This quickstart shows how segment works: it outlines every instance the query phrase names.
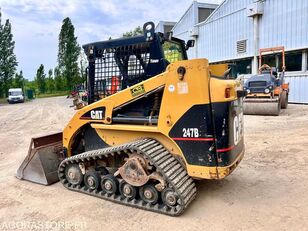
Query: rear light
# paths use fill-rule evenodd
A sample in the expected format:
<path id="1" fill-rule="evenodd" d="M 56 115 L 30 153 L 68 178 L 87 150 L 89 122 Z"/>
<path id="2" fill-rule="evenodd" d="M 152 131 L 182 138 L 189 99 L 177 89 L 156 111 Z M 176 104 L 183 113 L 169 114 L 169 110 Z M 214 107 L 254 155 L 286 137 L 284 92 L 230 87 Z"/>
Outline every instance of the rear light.
<path id="1" fill-rule="evenodd" d="M 225 98 L 230 98 L 231 94 L 231 89 L 230 88 L 226 88 L 225 91 Z"/>

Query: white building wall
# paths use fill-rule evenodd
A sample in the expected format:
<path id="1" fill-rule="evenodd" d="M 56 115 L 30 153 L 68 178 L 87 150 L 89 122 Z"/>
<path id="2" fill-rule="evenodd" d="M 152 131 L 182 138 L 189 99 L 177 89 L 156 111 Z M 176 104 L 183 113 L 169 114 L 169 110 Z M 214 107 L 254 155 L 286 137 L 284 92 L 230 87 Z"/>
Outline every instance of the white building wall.
<path id="1" fill-rule="evenodd" d="M 196 2 L 193 2 L 192 5 L 191 5 L 183 16 L 174 27 L 172 31 L 173 31 L 174 35 L 180 36 L 185 33 L 192 27 L 197 23 L 196 18 L 196 12 L 195 8 Z"/>
<path id="2" fill-rule="evenodd" d="M 293 50 L 297 49 L 308 48 L 308 0 L 266 0 L 264 3 L 264 13 L 260 19 L 260 47 L 264 48 L 284 45 L 286 50 Z"/>
<path id="3" fill-rule="evenodd" d="M 247 16 L 247 6 L 256 1 L 252 0 L 225 0 L 204 23 L 196 24 L 199 28 L 199 35 L 197 43 L 198 49 L 197 57 L 207 57 L 212 62 L 244 58 L 253 56 L 253 19 Z M 308 48 L 308 0 L 264 0 L 264 14 L 260 16 L 259 25 L 259 48 L 264 48 L 278 46 L 285 46 L 286 51 Z M 247 53 L 238 55 L 236 49 L 236 42 L 243 39 L 247 39 Z"/>
<path id="4" fill-rule="evenodd" d="M 232 13 L 225 17 L 221 17 L 199 26 L 199 35 L 197 44 L 198 48 L 198 57 L 203 57 L 208 58 L 212 62 L 216 62 L 224 60 L 237 59 L 252 56 L 253 52 L 253 20 L 246 17 L 246 8 L 241 8 Z M 238 40 L 244 40 L 247 39 L 247 52 L 242 54 L 237 54 L 236 45 Z"/>
<path id="5" fill-rule="evenodd" d="M 254 54 L 253 31 L 253 18 L 247 17 L 247 6 L 257 0 L 225 0 L 212 14 L 205 22 L 195 24 L 196 20 L 195 16 L 192 11 L 187 11 L 176 25 L 173 31 L 175 36 L 186 40 L 191 38 L 188 31 L 193 25 L 199 27 L 199 35 L 196 41 L 196 48 L 189 51 L 189 58 L 207 58 L 211 62 L 220 62 L 246 58 L 252 58 Z M 308 50 L 308 0 L 264 0 L 264 13 L 259 19 L 259 48 L 265 48 L 279 46 L 284 46 L 287 52 L 295 50 Z M 301 72 L 289 72 L 286 79 L 290 84 L 290 102 L 303 103 L 308 103 L 308 70 Z M 237 54 L 236 41 L 247 39 L 247 51 L 243 54 Z M 192 6 L 190 10 L 195 9 Z"/>
<path id="6" fill-rule="evenodd" d="M 226 16 L 230 14 L 232 14 L 237 11 L 247 7 L 250 3 L 254 2 L 254 0 L 234 0 L 228 1 L 230 0 L 226 0 L 222 2 L 216 10 L 215 13 L 206 21 L 211 21 Z"/>
<path id="7" fill-rule="evenodd" d="M 160 22 L 156 25 L 155 32 L 159 32 L 164 33 L 164 28 L 165 26 L 169 26 L 173 27 L 176 23 L 177 22 L 163 21 L 158 21 Z"/>
<path id="8" fill-rule="evenodd" d="M 215 9 L 218 5 L 212 4 L 200 3 L 196 1 L 193 1 L 189 8 L 187 10 L 172 30 L 173 32 L 174 37 L 176 37 L 186 41 L 190 39 L 194 39 L 196 38 L 190 36 L 189 30 L 191 30 L 198 22 L 198 7 Z M 190 48 L 187 53 L 189 58 L 193 58 L 197 56 L 197 43 L 194 48 Z"/>
<path id="9" fill-rule="evenodd" d="M 158 21 L 160 22 L 156 25 L 155 32 L 159 32 L 163 33 L 164 29 L 164 21 Z"/>
<path id="10" fill-rule="evenodd" d="M 175 37 L 179 38 L 185 41 L 189 40 L 190 39 L 194 39 L 189 35 L 189 31 L 197 22 L 197 2 L 194 1 L 182 17 L 174 27 L 172 31 L 173 31 L 174 38 Z M 190 48 L 187 52 L 187 54 L 189 58 L 190 59 L 196 56 L 195 52 L 196 52 L 195 48 Z"/>

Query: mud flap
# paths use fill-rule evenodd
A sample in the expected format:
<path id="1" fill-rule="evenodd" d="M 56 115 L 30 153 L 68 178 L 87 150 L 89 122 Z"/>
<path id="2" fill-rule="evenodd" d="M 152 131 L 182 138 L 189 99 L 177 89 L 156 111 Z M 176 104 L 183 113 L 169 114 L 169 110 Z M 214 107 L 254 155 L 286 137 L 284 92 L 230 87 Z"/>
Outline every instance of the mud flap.
<path id="1" fill-rule="evenodd" d="M 28 154 L 17 171 L 16 177 L 18 178 L 45 185 L 49 185 L 58 181 L 58 167 L 61 161 L 64 157 L 62 153 L 62 133 L 56 133 L 54 134 L 48 135 L 31 139 L 30 147 L 28 153 Z"/>

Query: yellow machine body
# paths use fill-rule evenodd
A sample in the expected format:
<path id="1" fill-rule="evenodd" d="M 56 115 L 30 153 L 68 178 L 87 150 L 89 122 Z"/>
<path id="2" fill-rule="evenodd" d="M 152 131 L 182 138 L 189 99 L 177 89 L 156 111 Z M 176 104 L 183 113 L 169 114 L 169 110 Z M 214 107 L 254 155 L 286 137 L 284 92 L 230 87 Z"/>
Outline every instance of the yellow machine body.
<path id="1" fill-rule="evenodd" d="M 231 78 L 231 71 L 226 64 L 210 65 L 207 59 L 188 60 L 186 50 L 194 45 L 193 39 L 186 42 L 166 34 L 155 33 L 154 22 L 146 22 L 143 27 L 144 35 L 134 37 L 91 43 L 83 46 L 88 59 L 87 84 L 87 105 L 78 110 L 61 133 L 32 139 L 28 155 L 16 173 L 18 178 L 42 184 L 52 184 L 58 180 L 68 189 L 126 205 L 174 216 L 180 215 L 196 197 L 197 188 L 194 179 L 223 179 L 234 170 L 242 159 L 244 154 L 243 121 L 243 99 L 246 93 L 240 81 Z"/>
<path id="2" fill-rule="evenodd" d="M 214 103 L 232 102 L 240 100 L 237 96 L 237 89 L 241 84 L 235 80 L 228 80 L 210 77 L 210 69 L 212 75 L 223 73 L 222 69 L 227 66 L 220 66 L 220 68 L 211 68 L 206 59 L 196 59 L 198 60 L 180 61 L 169 65 L 166 72 L 126 89 L 83 108 L 77 112 L 65 128 L 63 132 L 63 145 L 67 152 L 67 157 L 72 155 L 72 148 L 76 136 L 84 125 L 90 124 L 102 140 L 110 146 L 113 146 L 126 143 L 143 137 L 147 137 L 155 139 L 162 143 L 173 155 L 177 156 L 184 162 L 189 175 L 195 178 L 206 179 L 221 179 L 230 174 L 242 158 L 244 153 L 244 149 L 242 149 L 233 162 L 226 166 L 213 166 L 213 167 L 193 165 L 188 163 L 181 149 L 173 139 L 169 135 L 170 131 L 175 123 L 194 105 L 198 105 Z M 157 125 L 139 125 L 117 124 L 113 124 L 113 111 L 150 93 L 158 89 L 163 89 L 163 98 L 160 109 L 159 117 Z M 106 108 L 104 117 L 98 120 L 94 119 L 81 119 L 83 115 L 95 109 L 96 108 Z M 177 73 L 178 67 L 184 67 L 186 72 L 183 78 Z M 229 94 L 226 99 L 226 88 Z M 214 72 L 218 69 L 218 73 Z"/>

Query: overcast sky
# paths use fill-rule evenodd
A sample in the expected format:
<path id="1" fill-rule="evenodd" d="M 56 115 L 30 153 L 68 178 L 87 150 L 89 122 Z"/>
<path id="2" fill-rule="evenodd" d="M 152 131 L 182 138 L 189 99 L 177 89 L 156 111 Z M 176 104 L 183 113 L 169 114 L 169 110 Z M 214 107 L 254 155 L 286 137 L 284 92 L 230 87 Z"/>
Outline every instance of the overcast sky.
<path id="1" fill-rule="evenodd" d="M 12 25 L 15 44 L 15 52 L 19 64 L 18 71 L 23 70 L 25 78 L 33 79 L 40 64 L 44 64 L 46 74 L 49 68 L 54 68 L 57 62 L 58 38 L 62 22 L 65 17 L 70 17 L 75 28 L 75 33 L 78 38 L 79 45 L 91 42 L 104 40 L 110 37 L 119 37 L 123 33 L 140 25 L 141 26 L 147 21 L 153 21 L 156 23 L 161 20 L 172 21 L 178 21 L 193 1 L 187 0 L 103 0 L 0 0 L 0 5 L 2 13 L 2 23 L 6 18 L 10 19 Z M 199 2 L 219 3 L 223 0 L 199 0 Z"/>

